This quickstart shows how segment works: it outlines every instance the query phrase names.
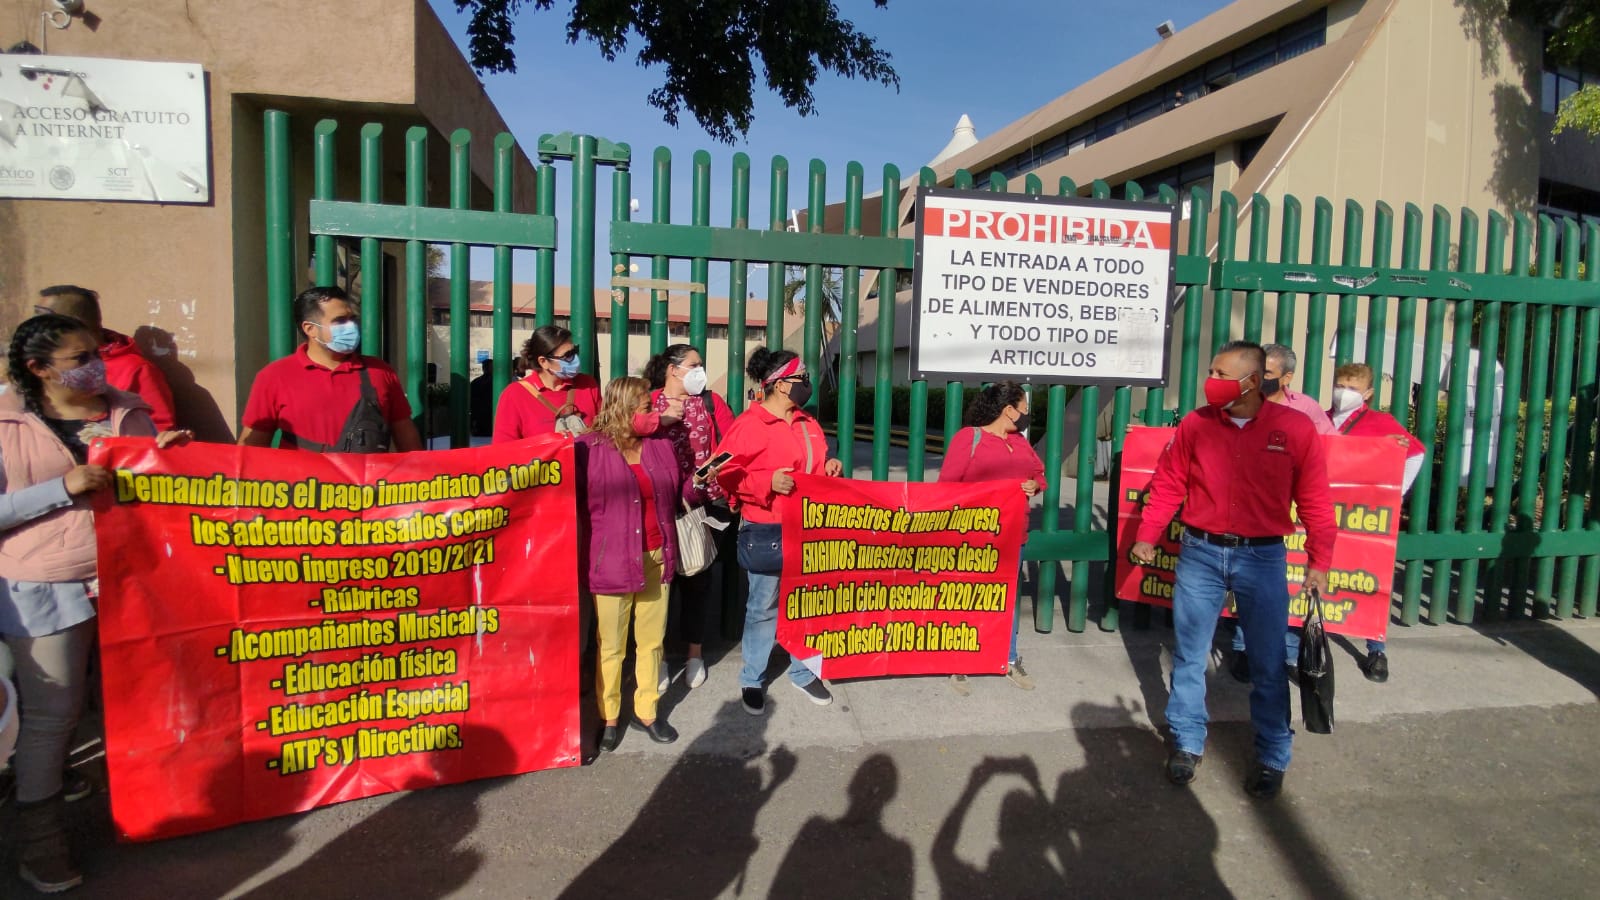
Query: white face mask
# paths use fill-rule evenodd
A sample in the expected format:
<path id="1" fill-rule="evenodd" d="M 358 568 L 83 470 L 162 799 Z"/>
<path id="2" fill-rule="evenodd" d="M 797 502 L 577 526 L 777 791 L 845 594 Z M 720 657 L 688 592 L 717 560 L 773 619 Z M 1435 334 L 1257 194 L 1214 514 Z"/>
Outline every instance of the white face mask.
<path id="1" fill-rule="evenodd" d="M 708 385 L 708 377 L 703 366 L 696 366 L 691 368 L 682 376 L 683 389 L 690 395 L 700 395 Z"/>
<path id="2" fill-rule="evenodd" d="M 1337 413 L 1351 412 L 1364 404 L 1363 394 L 1352 389 L 1341 387 L 1335 387 L 1332 396 L 1332 408 Z"/>

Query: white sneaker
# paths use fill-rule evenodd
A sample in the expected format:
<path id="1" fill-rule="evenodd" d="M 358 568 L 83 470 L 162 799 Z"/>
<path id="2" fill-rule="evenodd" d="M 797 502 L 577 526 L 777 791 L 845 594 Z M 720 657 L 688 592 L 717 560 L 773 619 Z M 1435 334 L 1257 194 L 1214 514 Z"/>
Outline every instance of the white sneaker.
<path id="1" fill-rule="evenodd" d="M 658 694 L 663 695 L 668 691 L 672 679 L 670 668 L 667 662 L 663 659 L 659 669 Z"/>
<path id="2" fill-rule="evenodd" d="M 687 684 L 690 689 L 698 688 L 706 681 L 706 667 L 701 657 L 689 658 L 685 671 L 685 676 Z"/>

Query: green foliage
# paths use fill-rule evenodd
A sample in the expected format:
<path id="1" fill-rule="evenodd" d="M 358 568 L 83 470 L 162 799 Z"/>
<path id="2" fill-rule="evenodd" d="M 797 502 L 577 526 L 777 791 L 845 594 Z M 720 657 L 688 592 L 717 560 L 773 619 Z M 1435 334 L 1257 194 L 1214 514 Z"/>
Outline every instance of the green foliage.
<path id="1" fill-rule="evenodd" d="M 677 125 L 679 113 L 686 109 L 713 138 L 728 143 L 747 134 L 753 119 L 755 80 L 754 60 L 759 57 L 764 73 L 764 86 L 779 95 L 785 105 L 805 117 L 816 113 L 812 87 L 821 71 L 898 87 L 899 81 L 887 52 L 840 15 L 832 0 L 724 0 L 712 2 L 645 0 L 574 0 L 567 22 L 567 41 L 593 40 L 607 61 L 615 61 L 634 37 L 640 44 L 635 60 L 642 68 L 664 67 L 664 82 L 647 96 L 669 124 Z M 472 11 L 468 31 L 470 60 L 482 72 L 516 72 L 514 20 L 522 10 L 549 11 L 556 0 L 455 0 L 456 9 Z M 888 0 L 873 0 L 874 7 L 886 8 Z"/>
<path id="2" fill-rule="evenodd" d="M 1569 128 L 1593 136 L 1600 135 L 1600 85 L 1588 85 L 1563 100 L 1558 109 L 1552 132 L 1559 135 Z"/>

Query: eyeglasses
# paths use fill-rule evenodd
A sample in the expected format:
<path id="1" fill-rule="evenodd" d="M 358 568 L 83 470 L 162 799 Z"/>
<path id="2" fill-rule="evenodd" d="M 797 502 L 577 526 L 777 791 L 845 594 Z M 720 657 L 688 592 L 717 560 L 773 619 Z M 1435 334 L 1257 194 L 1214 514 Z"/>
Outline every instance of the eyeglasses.
<path id="1" fill-rule="evenodd" d="M 577 347 L 574 347 L 566 353 L 559 355 L 550 355 L 543 358 L 566 362 L 570 362 L 578 357 L 579 351 Z"/>
<path id="2" fill-rule="evenodd" d="M 779 381 L 795 384 L 803 383 L 808 384 L 811 382 L 811 376 L 808 374 L 800 374 L 784 378 Z"/>
<path id="3" fill-rule="evenodd" d="M 97 352 L 93 351 L 86 351 L 75 355 L 63 357 L 53 356 L 51 358 L 53 362 L 61 363 L 70 362 L 75 362 L 77 366 L 83 366 L 88 364 L 97 357 Z"/>

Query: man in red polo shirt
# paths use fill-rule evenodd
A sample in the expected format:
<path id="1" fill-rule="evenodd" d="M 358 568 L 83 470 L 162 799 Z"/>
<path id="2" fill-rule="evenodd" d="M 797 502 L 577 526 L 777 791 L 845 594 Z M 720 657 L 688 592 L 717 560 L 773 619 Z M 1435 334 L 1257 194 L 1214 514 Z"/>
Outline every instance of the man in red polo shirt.
<path id="1" fill-rule="evenodd" d="M 301 293 L 295 300 L 295 315 L 307 340 L 293 354 L 270 363 L 256 375 L 242 421 L 241 446 L 270 447 L 274 432 L 283 432 L 282 446 L 326 452 L 405 452 L 423 449 L 419 433 L 411 419 L 412 412 L 396 372 L 384 361 L 359 354 L 360 335 L 358 311 L 341 288 L 316 286 Z"/>
<path id="2" fill-rule="evenodd" d="M 1285 653 L 1289 598 L 1284 537 L 1294 532 L 1293 506 L 1306 527 L 1309 563 L 1304 581 L 1306 590 L 1325 591 L 1336 531 L 1329 490 L 1323 441 L 1308 418 L 1284 405 L 1265 402 L 1260 389 L 1267 363 L 1261 346 L 1243 341 L 1226 344 L 1212 361 L 1205 389 L 1208 404 L 1185 417 L 1159 460 L 1147 494 L 1132 558 L 1143 565 L 1155 562 L 1155 544 L 1181 506 L 1185 528 L 1175 576 L 1173 603 L 1175 641 L 1167 718 L 1175 743 L 1166 765 L 1168 780 L 1183 786 L 1192 781 L 1203 754 L 1208 725 L 1205 672 L 1217 622 L 1228 591 L 1233 590 L 1239 619 L 1251 646 L 1264 649 L 1250 656 L 1252 683 L 1250 701 L 1256 756 L 1244 786 L 1249 795 L 1265 799 L 1277 796 L 1290 759 L 1292 738 Z"/>
<path id="3" fill-rule="evenodd" d="M 128 336 L 102 327 L 102 315 L 97 292 L 74 285 L 54 285 L 42 289 L 35 311 L 63 314 L 84 322 L 101 343 L 98 352 L 106 367 L 106 382 L 117 389 L 136 394 L 149 405 L 151 417 L 158 431 L 173 430 L 176 426 L 175 406 L 170 388 L 164 374 L 143 355 Z"/>

